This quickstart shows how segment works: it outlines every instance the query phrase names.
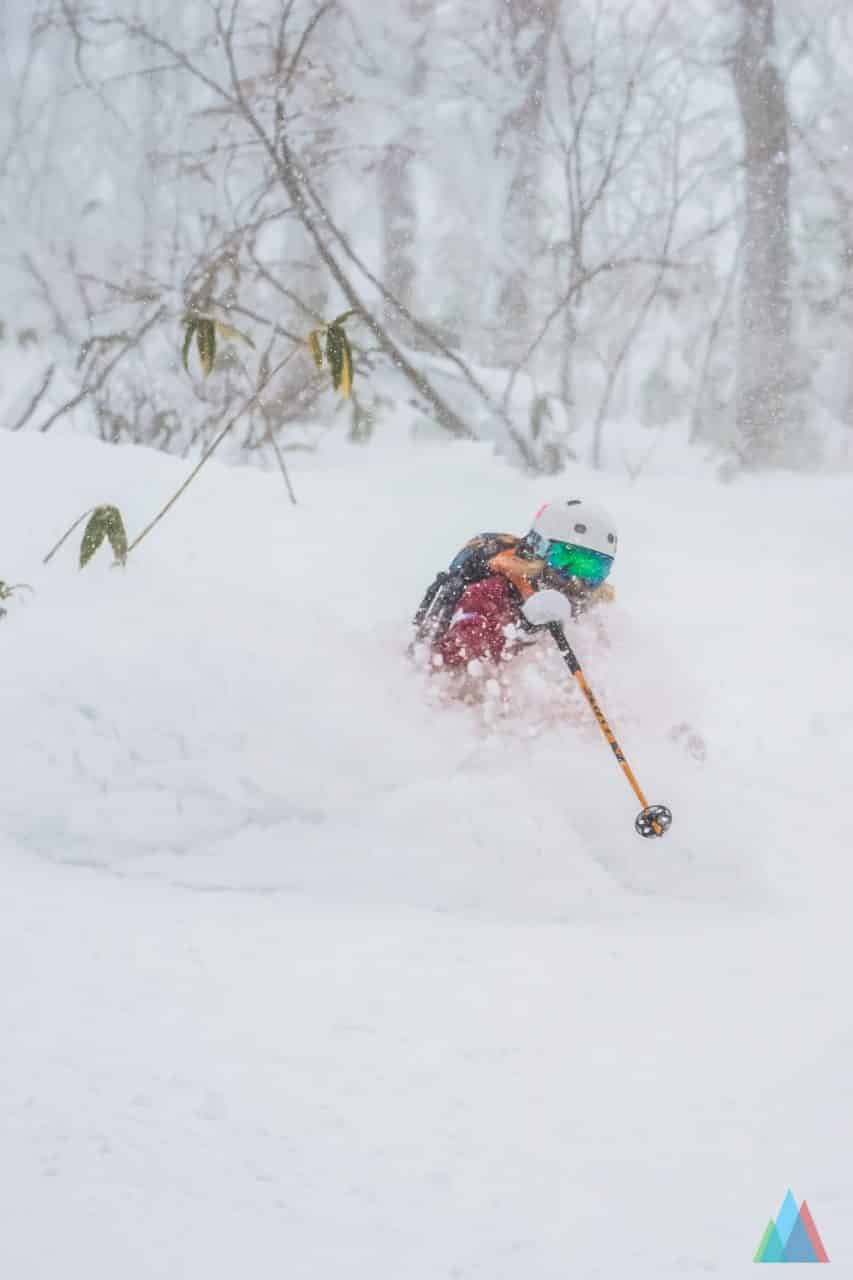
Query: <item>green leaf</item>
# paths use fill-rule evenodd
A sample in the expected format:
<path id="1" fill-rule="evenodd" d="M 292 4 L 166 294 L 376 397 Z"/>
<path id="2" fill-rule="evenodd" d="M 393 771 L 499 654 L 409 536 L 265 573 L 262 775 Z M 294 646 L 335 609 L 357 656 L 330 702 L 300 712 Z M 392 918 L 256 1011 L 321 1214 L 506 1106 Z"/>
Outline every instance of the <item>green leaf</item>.
<path id="1" fill-rule="evenodd" d="M 345 330 L 334 323 L 328 327 L 326 337 L 326 356 L 328 361 L 334 389 L 347 398 L 351 394 L 353 375 L 351 348 Z"/>
<path id="2" fill-rule="evenodd" d="M 332 326 L 335 327 L 341 326 L 353 316 L 358 314 L 358 309 L 351 309 L 340 315 L 332 322 Z"/>
<path id="3" fill-rule="evenodd" d="M 196 329 L 198 354 L 204 376 L 208 377 L 214 366 L 216 350 L 216 328 L 213 320 L 206 318 L 198 321 Z"/>
<path id="4" fill-rule="evenodd" d="M 308 335 L 307 342 L 316 366 L 318 370 L 322 370 L 324 361 L 323 353 L 320 341 L 320 330 L 313 330 Z"/>
<path id="5" fill-rule="evenodd" d="M 79 563 L 82 570 L 105 540 L 109 541 L 117 562 L 123 565 L 126 561 L 128 546 L 124 522 L 117 507 L 104 505 L 95 509 L 85 528 L 80 549 Z"/>
<path id="6" fill-rule="evenodd" d="M 186 326 L 186 333 L 182 349 L 182 362 L 186 372 L 189 373 L 188 359 L 189 353 L 197 322 L 193 319 L 187 318 L 183 321 Z"/>
<path id="7" fill-rule="evenodd" d="M 234 327 L 209 317 L 186 316 L 183 321 L 186 331 L 182 349 L 182 360 L 185 369 L 189 372 L 188 359 L 193 339 L 195 336 L 203 375 L 207 377 L 213 369 L 216 353 L 216 333 L 220 333 L 223 337 L 240 339 L 254 350 L 255 344 L 251 337 Z"/>
<path id="8" fill-rule="evenodd" d="M 332 382 L 334 389 L 338 390 L 341 380 L 344 356 L 343 351 L 343 343 L 344 331 L 334 325 L 330 325 L 327 330 L 326 337 L 326 357 L 329 365 Z"/>
<path id="9" fill-rule="evenodd" d="M 85 528 L 80 548 L 79 563 L 81 569 L 88 563 L 106 537 L 106 529 L 103 517 L 103 508 L 97 508 Z"/>
<path id="10" fill-rule="evenodd" d="M 105 516 L 106 534 L 111 546 L 116 562 L 123 566 L 126 562 L 128 551 L 128 541 L 125 526 L 119 509 L 115 507 L 107 507 Z"/>

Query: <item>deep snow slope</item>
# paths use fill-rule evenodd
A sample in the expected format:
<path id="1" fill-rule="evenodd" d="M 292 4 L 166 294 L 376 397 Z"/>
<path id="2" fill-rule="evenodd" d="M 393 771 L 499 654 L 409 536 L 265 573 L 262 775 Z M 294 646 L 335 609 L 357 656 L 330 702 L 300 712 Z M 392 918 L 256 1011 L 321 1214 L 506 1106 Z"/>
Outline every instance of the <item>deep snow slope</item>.
<path id="1" fill-rule="evenodd" d="M 45 569 L 39 560 L 81 510 L 101 501 L 120 505 L 132 536 L 185 476 L 188 465 L 145 450 L 0 434 L 0 579 L 33 583 L 0 623 L 4 919 L 0 1011 L 0 1255 L 13 1277 L 229 1275 L 533 1277 L 741 1274 L 788 1185 L 809 1201 L 833 1261 L 853 1267 L 851 1147 L 853 1120 L 853 1034 L 849 1009 L 851 850 L 850 479 L 775 478 L 734 483 L 567 473 L 556 488 L 604 499 L 619 518 L 617 600 L 598 627 L 577 627 L 576 650 L 650 798 L 672 806 L 675 826 L 663 842 L 641 842 L 632 829 L 637 803 L 555 658 L 544 649 L 516 671 L 512 716 L 442 703 L 436 683 L 404 659 L 408 620 L 426 584 L 469 534 L 491 527 L 520 531 L 555 483 L 524 479 L 475 445 L 332 452 L 295 470 L 299 507 L 290 507 L 278 475 L 211 465 L 121 572 L 104 552 L 78 574 L 75 537 Z"/>

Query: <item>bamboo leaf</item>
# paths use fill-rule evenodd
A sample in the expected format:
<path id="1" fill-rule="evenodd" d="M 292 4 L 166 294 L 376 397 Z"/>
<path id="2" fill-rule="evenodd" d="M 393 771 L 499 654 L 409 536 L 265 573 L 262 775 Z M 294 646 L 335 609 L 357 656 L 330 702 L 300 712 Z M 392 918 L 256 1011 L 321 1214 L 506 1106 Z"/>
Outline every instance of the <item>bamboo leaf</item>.
<path id="1" fill-rule="evenodd" d="M 314 362 L 318 370 L 322 370 L 324 361 L 322 347 L 320 341 L 320 330 L 314 330 L 309 333 L 307 340 Z"/>
<path id="2" fill-rule="evenodd" d="M 330 325 L 327 330 L 326 341 L 326 354 L 330 369 L 334 390 L 339 391 L 345 397 L 349 397 L 352 387 L 352 355 L 349 342 L 344 330 L 336 325 Z"/>
<path id="3" fill-rule="evenodd" d="M 340 385 L 343 366 L 343 330 L 332 325 L 327 328 L 326 339 L 326 356 L 329 366 L 333 387 L 337 391 Z"/>
<path id="4" fill-rule="evenodd" d="M 196 320 L 188 318 L 184 320 L 186 327 L 186 333 L 183 344 L 182 351 L 182 362 L 186 372 L 189 374 L 188 357 L 196 327 Z"/>
<path id="5" fill-rule="evenodd" d="M 109 541 L 117 561 L 124 565 L 127 555 L 127 539 L 124 524 L 119 510 L 113 506 L 104 505 L 95 508 L 86 526 L 81 543 L 79 561 L 81 570 L 90 560 L 106 538 Z"/>
<path id="6" fill-rule="evenodd" d="M 353 374 L 353 362 L 351 346 L 347 335 L 344 330 L 341 330 L 343 345 L 343 361 L 340 388 L 341 393 L 345 398 L 349 398 L 352 392 Z"/>
<path id="7" fill-rule="evenodd" d="M 255 349 L 255 344 L 251 337 L 238 329 L 232 326 L 219 321 L 213 321 L 215 330 L 220 333 L 223 337 L 240 339 L 253 349 Z"/>
<path id="8" fill-rule="evenodd" d="M 117 563 L 123 566 L 126 562 L 128 551 L 128 540 L 123 520 L 119 508 L 109 506 L 106 510 L 105 520 L 106 534 L 109 541 Z"/>
<path id="9" fill-rule="evenodd" d="M 197 334 L 197 347 L 202 370 L 205 377 L 209 376 L 214 364 L 216 351 L 216 330 L 214 321 L 206 318 L 198 321 L 196 330 Z"/>
<path id="10" fill-rule="evenodd" d="M 105 508 L 99 507 L 94 512 L 85 528 L 80 548 L 79 563 L 81 569 L 86 565 L 98 549 L 106 537 L 106 528 L 103 515 Z"/>

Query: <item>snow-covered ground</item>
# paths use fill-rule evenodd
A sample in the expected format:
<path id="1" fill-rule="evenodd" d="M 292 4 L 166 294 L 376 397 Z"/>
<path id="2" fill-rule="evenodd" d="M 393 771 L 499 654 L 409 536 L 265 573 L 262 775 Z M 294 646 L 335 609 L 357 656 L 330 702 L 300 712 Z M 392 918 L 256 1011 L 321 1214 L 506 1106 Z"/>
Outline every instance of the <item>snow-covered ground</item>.
<path id="1" fill-rule="evenodd" d="M 142 449 L 110 449 L 87 439 L 0 435 L 0 579 L 31 582 L 35 595 L 14 597 L 0 626 L 2 664 L 0 1106 L 0 1273 L 12 1280 L 263 1276 L 515 1280 L 743 1274 L 788 1185 L 809 1203 L 833 1264 L 853 1275 L 853 1018 L 850 999 L 853 706 L 850 591 L 852 478 L 624 479 L 570 470 L 555 487 L 604 500 L 619 518 L 621 541 L 605 643 L 592 626 L 577 629 L 576 648 L 650 799 L 671 805 L 675 825 L 661 843 L 635 836 L 635 799 L 555 658 L 518 672 L 517 717 L 490 720 L 487 709 L 437 705 L 434 685 L 404 659 L 408 619 L 430 579 L 470 534 L 489 527 L 520 531 L 556 483 L 525 479 L 473 445 L 331 450 L 295 470 L 300 506 L 290 507 L 278 475 L 212 464 L 121 572 L 103 551 L 78 574 L 73 541 L 44 569 L 39 560 L 76 516 L 98 501 L 120 505 L 132 536 L 183 478 L 188 465 Z"/>

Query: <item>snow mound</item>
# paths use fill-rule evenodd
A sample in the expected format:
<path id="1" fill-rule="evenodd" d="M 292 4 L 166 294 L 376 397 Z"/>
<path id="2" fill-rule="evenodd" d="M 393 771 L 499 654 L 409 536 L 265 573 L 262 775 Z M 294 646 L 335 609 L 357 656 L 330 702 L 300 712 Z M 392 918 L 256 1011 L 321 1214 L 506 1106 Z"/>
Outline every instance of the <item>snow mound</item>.
<path id="1" fill-rule="evenodd" d="M 726 520 L 720 518 L 720 490 L 694 483 L 689 493 L 625 485 L 576 469 L 561 481 L 565 489 L 602 496 L 620 517 L 623 550 L 613 579 L 619 596 L 602 623 L 576 628 L 576 650 L 650 801 L 670 804 L 676 821 L 665 841 L 641 841 L 632 830 L 637 802 L 556 655 L 540 653 L 513 672 L 513 716 L 485 706 L 438 705 L 434 685 L 404 657 L 408 620 L 424 588 L 465 538 L 483 528 L 523 529 L 533 507 L 555 487 L 520 477 L 477 446 L 428 446 L 373 455 L 353 448 L 295 472 L 300 505 L 292 508 L 276 475 L 212 464 L 121 572 L 104 551 L 80 574 L 70 544 L 44 570 L 40 558 L 78 513 L 99 501 L 118 504 L 133 534 L 181 481 L 188 465 L 142 449 L 0 435 L 0 459 L 8 488 L 0 519 L 1 577 L 33 583 L 33 599 L 16 598 L 0 630 L 7 680 L 2 709 L 7 761 L 0 796 L 8 839 L 30 855 L 198 889 L 285 893 L 336 902 L 402 903 L 428 911 L 558 921 L 637 911 L 652 897 L 750 906 L 779 890 L 803 891 L 796 829 L 814 802 L 810 783 L 793 792 L 788 745 L 798 733 L 842 783 L 828 735 L 853 737 L 853 710 L 831 694 L 834 672 L 846 661 L 841 619 L 790 617 L 797 644 L 821 645 L 820 701 L 789 679 L 779 697 L 792 637 L 778 634 L 790 600 L 782 586 L 795 558 L 831 577 L 833 566 L 778 530 L 788 483 L 726 490 Z M 850 489 L 816 481 L 813 537 L 842 549 Z M 757 501 L 763 505 L 758 541 L 768 574 L 744 587 L 741 552 L 743 532 Z M 847 823 L 842 807 L 823 804 L 820 823 Z"/>

